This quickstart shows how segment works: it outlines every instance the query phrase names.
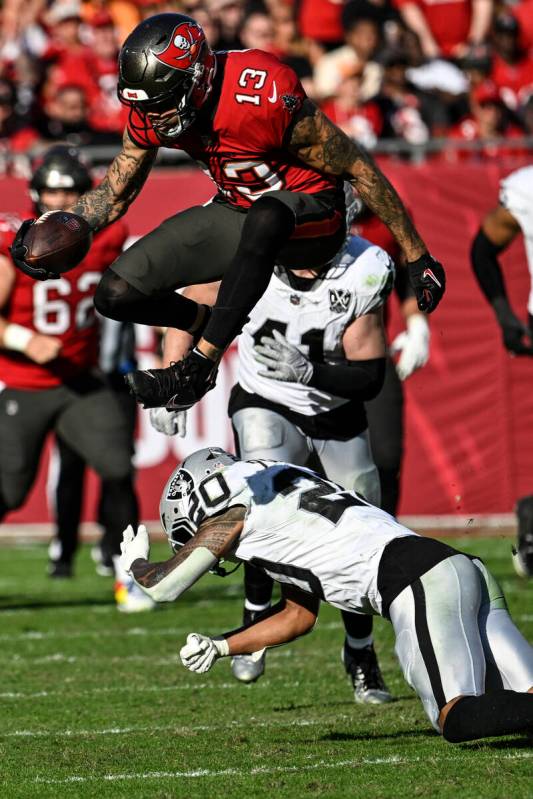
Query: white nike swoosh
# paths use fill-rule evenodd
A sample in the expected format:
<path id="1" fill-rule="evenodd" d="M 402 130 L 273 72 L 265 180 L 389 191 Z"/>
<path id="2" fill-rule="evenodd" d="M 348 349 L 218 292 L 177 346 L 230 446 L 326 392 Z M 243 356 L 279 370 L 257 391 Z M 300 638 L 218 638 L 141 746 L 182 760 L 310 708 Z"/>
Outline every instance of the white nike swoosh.
<path id="1" fill-rule="evenodd" d="M 273 80 L 272 95 L 267 98 L 270 103 L 275 103 L 277 100 L 277 91 L 276 82 L 274 81 Z"/>

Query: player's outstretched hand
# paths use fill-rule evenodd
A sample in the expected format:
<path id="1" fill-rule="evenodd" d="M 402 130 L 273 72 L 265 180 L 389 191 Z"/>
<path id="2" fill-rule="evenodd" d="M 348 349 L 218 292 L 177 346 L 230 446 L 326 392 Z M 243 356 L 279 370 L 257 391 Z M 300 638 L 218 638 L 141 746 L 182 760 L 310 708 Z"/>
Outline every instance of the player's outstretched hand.
<path id="1" fill-rule="evenodd" d="M 131 524 L 123 531 L 123 539 L 121 545 L 121 555 L 120 562 L 121 566 L 127 573 L 131 573 L 131 566 L 134 561 L 140 559 L 148 560 L 150 551 L 150 542 L 148 533 L 145 525 L 139 525 L 136 534 Z"/>
<path id="2" fill-rule="evenodd" d="M 187 411 L 170 411 L 163 407 L 150 409 L 149 415 L 151 424 L 155 430 L 165 435 L 170 436 L 178 435 L 180 437 L 184 438 L 186 434 L 187 420 Z"/>
<path id="3" fill-rule="evenodd" d="M 199 673 L 204 673 L 210 670 L 213 664 L 218 658 L 227 656 L 229 653 L 229 647 L 225 638 L 221 637 L 212 638 L 196 633 L 192 633 L 187 636 L 186 644 L 180 649 L 180 657 L 183 665 L 191 671 Z"/>
<path id="4" fill-rule="evenodd" d="M 17 232 L 10 249 L 11 256 L 16 267 L 34 279 L 41 280 L 46 280 L 48 275 L 43 270 L 33 267 L 26 263 L 25 259 L 28 251 L 26 246 L 23 242 L 26 234 L 30 227 L 35 223 L 36 219 L 32 218 L 23 221 Z"/>
<path id="5" fill-rule="evenodd" d="M 254 356 L 256 360 L 266 366 L 266 370 L 258 372 L 259 375 L 276 380 L 288 382 L 308 384 L 313 374 L 313 365 L 299 349 L 288 342 L 278 330 L 273 330 L 274 338 L 262 337 L 261 342 L 254 347 Z"/>
<path id="6" fill-rule="evenodd" d="M 444 269 L 441 264 L 432 257 L 429 253 L 426 253 L 416 260 L 407 264 L 410 283 L 415 293 L 419 310 L 425 312 L 429 313 L 433 312 L 444 295 L 446 283 L 446 277 Z"/>
<path id="7" fill-rule="evenodd" d="M 533 340 L 532 331 L 510 310 L 505 316 L 499 315 L 499 323 L 501 328 L 503 341 L 505 347 L 512 355 L 526 355 L 533 356 Z"/>
<path id="8" fill-rule="evenodd" d="M 426 316 L 416 313 L 407 318 L 407 329 L 396 336 L 390 347 L 391 354 L 401 354 L 395 368 L 402 382 L 416 371 L 427 363 L 429 355 L 430 331 Z"/>

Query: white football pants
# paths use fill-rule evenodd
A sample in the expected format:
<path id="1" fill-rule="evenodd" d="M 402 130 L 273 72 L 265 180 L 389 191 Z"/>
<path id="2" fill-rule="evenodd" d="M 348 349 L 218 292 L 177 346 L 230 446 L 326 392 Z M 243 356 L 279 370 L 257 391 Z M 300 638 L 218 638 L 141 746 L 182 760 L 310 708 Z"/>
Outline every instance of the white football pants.
<path id="1" fill-rule="evenodd" d="M 304 466 L 313 452 L 318 457 L 327 478 L 340 485 L 347 490 L 354 490 L 365 498 L 369 502 L 379 507 L 381 497 L 379 475 L 371 454 L 368 431 L 346 441 L 315 439 L 308 437 L 296 426 L 279 414 L 268 409 L 258 408 L 244 408 L 235 413 L 231 419 L 238 437 L 240 456 L 244 459 L 264 458 Z"/>
<path id="2" fill-rule="evenodd" d="M 389 612 L 396 636 L 395 650 L 407 682 L 417 693 L 432 724 L 438 730 L 439 711 L 452 699 L 460 695 L 479 695 L 499 687 L 525 693 L 533 686 L 533 649 L 515 626 L 508 612 L 503 594 L 497 582 L 480 560 L 457 554 L 442 561 L 401 592 L 391 604 Z"/>

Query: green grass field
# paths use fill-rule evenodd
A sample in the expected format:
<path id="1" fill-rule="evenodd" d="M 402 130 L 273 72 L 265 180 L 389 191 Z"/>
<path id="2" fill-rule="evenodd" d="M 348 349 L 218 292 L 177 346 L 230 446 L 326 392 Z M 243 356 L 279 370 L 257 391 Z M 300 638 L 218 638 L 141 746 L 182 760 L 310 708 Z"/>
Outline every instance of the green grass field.
<path id="1" fill-rule="evenodd" d="M 110 580 L 96 576 L 86 547 L 79 555 L 76 580 L 54 582 L 45 577 L 46 549 L 42 545 L 0 548 L 0 643 L 2 724 L 0 729 L 1 799 L 16 797 L 315 797 L 482 797 L 486 799 L 533 797 L 533 748 L 526 738 L 509 738 L 452 747 L 433 733 L 416 697 L 403 681 L 392 651 L 391 626 L 379 619 L 374 629 L 385 678 L 398 701 L 385 707 L 356 706 L 340 663 L 342 632 L 339 613 L 324 605 L 315 633 L 289 646 L 268 653 L 266 676 L 254 686 L 242 686 L 231 678 L 228 661 L 221 661 L 208 675 L 193 675 L 178 664 L 177 653 L 188 632 L 218 633 L 240 623 L 240 574 L 224 580 L 209 576 L 178 603 L 155 612 L 124 616 L 115 611 Z M 453 542 L 461 548 L 481 553 L 504 585 L 513 616 L 529 639 L 533 639 L 532 588 L 512 575 L 509 538 Z M 163 556 L 167 548 L 156 545 L 153 554 Z"/>

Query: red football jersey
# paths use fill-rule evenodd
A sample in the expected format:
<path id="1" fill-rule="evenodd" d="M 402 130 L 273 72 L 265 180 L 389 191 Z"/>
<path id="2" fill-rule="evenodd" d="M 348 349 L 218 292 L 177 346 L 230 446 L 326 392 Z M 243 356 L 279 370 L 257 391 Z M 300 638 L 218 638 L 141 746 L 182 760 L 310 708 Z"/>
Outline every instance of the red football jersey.
<path id="1" fill-rule="evenodd" d="M 285 189 L 312 194 L 335 186 L 337 181 L 305 165 L 289 152 L 284 143 L 285 134 L 295 111 L 300 107 L 306 95 L 295 73 L 271 54 L 258 50 L 246 50 L 217 53 L 218 69 L 224 69 L 220 97 L 215 115 L 209 129 L 200 127 L 198 120 L 178 138 L 164 139 L 157 135 L 148 120 L 144 121 L 134 109 L 129 115 L 128 132 L 134 143 L 143 148 L 152 148 L 160 145 L 184 150 L 208 172 L 220 192 L 231 204 L 248 209 L 253 201 L 268 191 Z"/>
<path id="2" fill-rule="evenodd" d="M 62 348 L 59 356 L 48 364 L 38 365 L 21 353 L 0 349 L 0 383 L 10 388 L 34 390 L 51 388 L 60 385 L 66 380 L 87 371 L 97 364 L 99 345 L 99 329 L 94 309 L 93 297 L 102 272 L 110 265 L 121 252 L 128 234 L 125 223 L 119 221 L 96 234 L 88 255 L 77 267 L 53 280 L 37 281 L 17 270 L 11 294 L 7 304 L 0 312 L 8 322 L 19 324 L 40 334 L 58 337 L 62 342 Z M 9 257 L 8 248 L 21 221 L 3 214 L 0 218 L 0 253 Z"/>

